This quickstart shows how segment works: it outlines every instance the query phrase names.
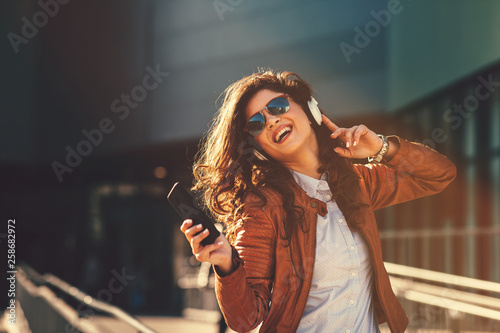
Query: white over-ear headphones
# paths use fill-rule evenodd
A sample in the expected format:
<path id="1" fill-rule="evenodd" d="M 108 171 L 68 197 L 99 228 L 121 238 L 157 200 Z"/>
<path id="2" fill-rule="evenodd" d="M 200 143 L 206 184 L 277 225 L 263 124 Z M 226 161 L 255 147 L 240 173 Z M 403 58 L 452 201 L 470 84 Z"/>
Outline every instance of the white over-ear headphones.
<path id="1" fill-rule="evenodd" d="M 308 101 L 308 106 L 311 113 L 313 117 L 318 125 L 321 125 L 322 121 L 322 117 L 321 112 L 318 106 L 318 102 L 311 96 L 311 100 Z"/>

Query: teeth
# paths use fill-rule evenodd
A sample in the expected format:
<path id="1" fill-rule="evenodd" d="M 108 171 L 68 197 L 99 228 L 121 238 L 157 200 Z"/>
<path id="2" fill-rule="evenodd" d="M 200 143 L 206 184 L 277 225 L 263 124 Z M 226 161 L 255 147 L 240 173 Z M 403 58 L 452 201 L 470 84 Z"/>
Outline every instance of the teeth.
<path id="1" fill-rule="evenodd" d="M 285 127 L 278 132 L 275 137 L 275 141 L 277 142 L 281 141 L 280 140 L 281 135 L 282 135 L 287 132 L 291 131 L 291 127 L 290 126 L 286 126 L 288 127 Z"/>

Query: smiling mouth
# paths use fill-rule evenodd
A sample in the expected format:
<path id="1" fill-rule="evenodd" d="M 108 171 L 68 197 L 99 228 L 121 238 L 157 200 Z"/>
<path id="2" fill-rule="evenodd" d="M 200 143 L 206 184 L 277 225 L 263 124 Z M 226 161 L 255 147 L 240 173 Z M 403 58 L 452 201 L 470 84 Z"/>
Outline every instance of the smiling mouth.
<path id="1" fill-rule="evenodd" d="M 280 143 L 286 139 L 291 132 L 292 130 L 292 126 L 286 126 L 282 128 L 274 135 L 274 140 L 276 143 Z"/>

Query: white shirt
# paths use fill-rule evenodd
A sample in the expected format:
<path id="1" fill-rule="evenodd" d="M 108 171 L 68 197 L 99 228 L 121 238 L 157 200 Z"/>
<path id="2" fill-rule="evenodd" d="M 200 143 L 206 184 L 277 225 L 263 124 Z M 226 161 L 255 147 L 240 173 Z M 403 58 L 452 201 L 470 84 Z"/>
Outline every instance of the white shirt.
<path id="1" fill-rule="evenodd" d="M 324 173 L 320 180 L 292 171 L 293 176 L 298 185 L 311 197 L 323 201 L 327 204 L 328 213 L 325 217 L 317 216 L 316 254 L 311 287 L 303 315 L 296 332 L 300 333 L 311 332 L 341 332 L 345 333 L 366 332 L 379 332 L 376 318 L 372 303 L 372 270 L 369 252 L 364 240 L 360 234 L 350 230 L 342 213 L 333 198 Z"/>

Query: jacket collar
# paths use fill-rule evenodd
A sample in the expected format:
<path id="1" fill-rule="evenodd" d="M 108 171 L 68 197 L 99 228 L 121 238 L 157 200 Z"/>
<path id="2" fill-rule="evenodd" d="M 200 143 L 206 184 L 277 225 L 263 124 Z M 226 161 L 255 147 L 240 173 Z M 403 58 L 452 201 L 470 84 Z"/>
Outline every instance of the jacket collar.
<path id="1" fill-rule="evenodd" d="M 314 210 L 317 214 L 323 217 L 328 213 L 327 205 L 323 201 L 313 198 L 307 194 L 297 182 L 293 176 L 294 180 L 292 185 L 296 194 L 296 200 L 298 200 L 297 204 L 303 207 Z"/>

